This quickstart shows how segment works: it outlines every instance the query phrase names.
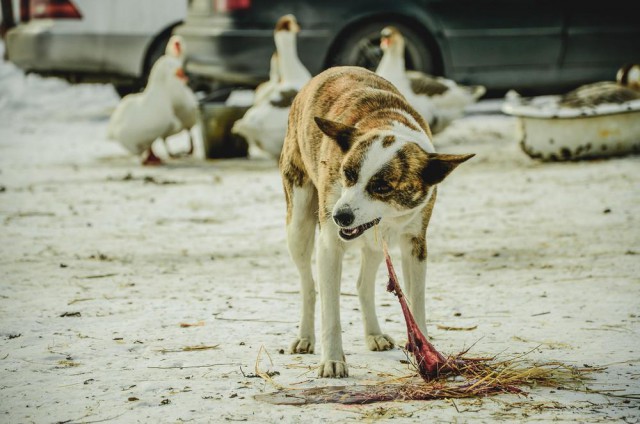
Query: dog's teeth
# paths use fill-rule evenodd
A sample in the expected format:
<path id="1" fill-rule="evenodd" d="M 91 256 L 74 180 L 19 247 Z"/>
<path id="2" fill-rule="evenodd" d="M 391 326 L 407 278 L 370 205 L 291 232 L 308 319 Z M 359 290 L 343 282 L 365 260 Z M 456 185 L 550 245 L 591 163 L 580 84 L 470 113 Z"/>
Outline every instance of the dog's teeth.
<path id="1" fill-rule="evenodd" d="M 342 235 L 352 237 L 354 238 L 376 225 L 380 220 L 378 217 L 377 219 L 354 228 L 349 229 L 347 228 L 343 228 L 339 231 Z"/>

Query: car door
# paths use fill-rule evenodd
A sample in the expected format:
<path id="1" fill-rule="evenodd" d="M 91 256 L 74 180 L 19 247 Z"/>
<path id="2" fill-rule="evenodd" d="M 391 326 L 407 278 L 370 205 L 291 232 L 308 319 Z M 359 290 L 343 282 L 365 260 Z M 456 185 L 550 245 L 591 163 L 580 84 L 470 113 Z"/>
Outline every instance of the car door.
<path id="1" fill-rule="evenodd" d="M 640 25 L 637 14 L 638 5 L 626 0 L 609 0 L 605 2 L 587 2 L 575 0 L 565 0 L 566 30 L 566 49 L 562 63 L 562 70 L 564 74 L 578 74 L 585 82 L 603 80 L 611 80 L 615 78 L 616 70 L 626 63 L 640 63 Z"/>
<path id="2" fill-rule="evenodd" d="M 516 82 L 522 82 L 522 78 L 531 78 L 533 82 L 544 77 L 540 72 L 552 72 L 559 67 L 562 51 L 562 37 L 563 11 L 558 1 L 546 0 L 433 0 L 427 5 L 438 17 L 441 28 L 439 36 L 440 44 L 444 46 L 443 56 L 446 74 L 458 79 L 482 83 L 495 87 L 507 87 Z"/>

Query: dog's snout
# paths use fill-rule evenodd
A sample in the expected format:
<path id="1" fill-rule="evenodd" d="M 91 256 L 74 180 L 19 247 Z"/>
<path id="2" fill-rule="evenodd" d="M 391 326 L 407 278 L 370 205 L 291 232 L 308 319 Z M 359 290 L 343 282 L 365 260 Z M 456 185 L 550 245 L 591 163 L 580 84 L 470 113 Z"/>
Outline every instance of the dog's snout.
<path id="1" fill-rule="evenodd" d="M 344 206 L 334 213 L 333 218 L 337 225 L 343 227 L 349 227 L 353 222 L 355 218 L 354 214 L 350 207 Z"/>

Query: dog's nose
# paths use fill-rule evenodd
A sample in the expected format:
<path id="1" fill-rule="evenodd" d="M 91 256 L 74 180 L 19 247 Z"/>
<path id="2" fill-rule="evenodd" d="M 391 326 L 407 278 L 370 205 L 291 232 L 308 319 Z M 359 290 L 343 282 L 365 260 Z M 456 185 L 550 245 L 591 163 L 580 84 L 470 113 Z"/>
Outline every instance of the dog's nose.
<path id="1" fill-rule="evenodd" d="M 343 227 L 349 227 L 354 221 L 355 217 L 352 211 L 349 207 L 342 207 L 332 216 L 337 225 Z"/>

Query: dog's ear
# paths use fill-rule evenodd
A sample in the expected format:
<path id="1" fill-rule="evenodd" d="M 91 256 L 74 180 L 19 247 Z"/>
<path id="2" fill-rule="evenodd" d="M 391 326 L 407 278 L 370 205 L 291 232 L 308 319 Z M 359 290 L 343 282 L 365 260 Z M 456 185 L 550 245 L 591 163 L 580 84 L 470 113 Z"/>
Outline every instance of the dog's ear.
<path id="1" fill-rule="evenodd" d="M 428 160 L 422 171 L 422 177 L 424 182 L 429 185 L 434 185 L 439 183 L 456 168 L 460 164 L 475 156 L 475 154 L 459 155 L 432 153 L 434 154 L 428 154 Z"/>
<path id="2" fill-rule="evenodd" d="M 356 136 L 358 131 L 357 128 L 315 116 L 314 119 L 320 130 L 325 134 L 337 142 L 338 145 L 343 152 L 347 152 L 351 146 L 353 141 Z"/>

